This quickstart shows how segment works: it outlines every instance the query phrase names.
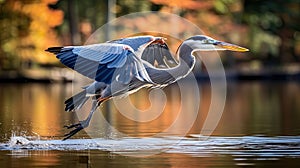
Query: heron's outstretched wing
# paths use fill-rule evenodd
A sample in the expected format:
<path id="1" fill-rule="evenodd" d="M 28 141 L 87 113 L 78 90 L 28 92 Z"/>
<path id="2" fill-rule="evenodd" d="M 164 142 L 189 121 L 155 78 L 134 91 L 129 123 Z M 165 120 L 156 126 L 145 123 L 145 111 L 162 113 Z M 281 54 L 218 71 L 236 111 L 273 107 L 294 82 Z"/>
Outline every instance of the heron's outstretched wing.
<path id="1" fill-rule="evenodd" d="M 47 49 L 46 51 L 56 54 L 58 59 L 65 65 L 82 74 L 83 75 L 95 80 L 99 82 L 110 83 L 114 80 L 118 81 L 124 84 L 128 84 L 131 80 L 134 77 L 142 81 L 151 81 L 140 59 L 135 56 L 131 47 L 127 45 L 120 44 L 102 43 L 103 44 L 98 44 L 82 46 L 53 47 Z"/>
<path id="2" fill-rule="evenodd" d="M 158 68 L 169 68 L 178 65 L 177 61 L 174 58 L 170 52 L 169 48 L 165 42 L 164 44 L 158 43 L 153 43 L 148 46 L 147 46 L 142 54 L 141 58 L 149 63 L 154 66 Z"/>

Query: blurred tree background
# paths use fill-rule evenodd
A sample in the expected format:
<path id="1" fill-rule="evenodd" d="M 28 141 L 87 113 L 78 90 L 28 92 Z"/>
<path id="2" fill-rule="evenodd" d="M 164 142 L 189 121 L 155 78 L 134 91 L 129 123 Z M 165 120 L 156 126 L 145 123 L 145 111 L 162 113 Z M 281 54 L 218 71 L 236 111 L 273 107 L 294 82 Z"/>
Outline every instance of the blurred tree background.
<path id="1" fill-rule="evenodd" d="M 22 69 L 27 68 L 36 63 L 45 64 L 56 62 L 55 58 L 48 56 L 43 50 L 49 46 L 61 44 L 59 38 L 56 34 L 56 32 L 53 28 L 59 25 L 63 22 L 63 12 L 59 10 L 53 10 L 48 7 L 48 3 L 56 3 L 56 0 L 40 0 L 32 1 L 26 0 L 22 1 L 14 0 L 0 0 L 0 39 L 1 43 L 0 48 L 0 69 Z"/>
<path id="2" fill-rule="evenodd" d="M 21 71 L 30 67 L 39 67 L 47 65 L 58 64 L 56 59 L 51 55 L 43 51 L 50 46 L 69 45 L 78 45 L 83 44 L 88 37 L 98 28 L 113 18 L 136 12 L 147 11 L 156 11 L 167 12 L 177 14 L 189 20 L 194 23 L 202 29 L 204 33 L 217 39 L 223 40 L 242 45 L 249 48 L 251 52 L 245 53 L 248 55 L 242 57 L 234 54 L 238 53 L 227 53 L 228 57 L 224 58 L 224 63 L 234 69 L 258 69 L 271 67 L 292 67 L 299 70 L 300 52 L 300 0 L 183 0 L 141 0 L 137 1 L 133 0 L 88 0 L 86 1 L 74 0 L 0 0 L 0 70 L 14 70 Z"/>

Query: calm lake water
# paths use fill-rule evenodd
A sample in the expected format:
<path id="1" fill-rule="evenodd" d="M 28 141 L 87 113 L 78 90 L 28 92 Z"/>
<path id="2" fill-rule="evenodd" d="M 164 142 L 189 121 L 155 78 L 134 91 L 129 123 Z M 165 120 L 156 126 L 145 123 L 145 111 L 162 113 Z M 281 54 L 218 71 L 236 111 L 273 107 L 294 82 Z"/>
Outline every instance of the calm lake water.
<path id="1" fill-rule="evenodd" d="M 67 130 L 62 125 L 78 122 L 77 114 L 64 112 L 64 100 L 73 94 L 73 88 L 80 88 L 71 84 L 0 84 L 0 165 L 6 167 L 127 167 L 237 167 L 244 166 L 267 167 L 300 167 L 300 85 L 296 82 L 228 82 L 225 106 L 224 110 L 216 128 L 211 130 L 211 135 L 200 134 L 203 130 L 211 103 L 211 93 L 209 83 L 205 82 L 199 85 L 200 101 L 196 102 L 194 98 L 195 93 L 188 89 L 184 91 L 189 95 L 187 99 L 182 100 L 180 96 L 180 89 L 176 84 L 163 89 L 164 94 L 153 92 L 153 104 L 162 102 L 163 106 L 162 112 L 150 117 L 152 119 L 146 121 L 143 117 L 151 106 L 148 90 L 142 90 L 129 97 L 132 104 L 138 109 L 146 111 L 142 112 L 135 111 L 131 114 L 135 119 L 130 119 L 120 112 L 113 101 L 109 101 L 103 104 L 94 116 L 89 128 L 81 132 L 72 139 L 65 141 L 60 141 Z M 182 101 L 192 107 L 199 105 L 198 114 L 191 114 L 188 107 L 183 116 L 179 115 Z M 82 119 L 88 114 L 89 109 L 88 105 L 78 112 L 78 117 Z M 195 115 L 191 126 L 186 123 Z M 125 104 L 120 108 L 129 109 Z M 176 121 L 176 126 L 171 125 Z"/>

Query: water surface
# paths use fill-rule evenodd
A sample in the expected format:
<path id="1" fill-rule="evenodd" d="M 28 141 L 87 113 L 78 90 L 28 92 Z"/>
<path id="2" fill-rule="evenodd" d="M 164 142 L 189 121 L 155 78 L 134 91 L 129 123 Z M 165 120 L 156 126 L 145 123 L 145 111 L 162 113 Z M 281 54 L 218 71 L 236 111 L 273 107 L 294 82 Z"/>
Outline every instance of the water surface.
<path id="1" fill-rule="evenodd" d="M 167 101 L 163 112 L 156 118 L 148 122 L 141 122 L 133 121 L 123 116 L 116 108 L 112 101 L 105 103 L 95 115 L 91 125 L 85 132 L 81 132 L 71 140 L 61 141 L 62 135 L 68 131 L 61 126 L 77 122 L 77 116 L 72 113 L 63 112 L 64 106 L 63 101 L 73 93 L 72 84 L 0 84 L 0 164 L 9 167 L 33 166 L 80 167 L 95 166 L 110 167 L 224 167 L 252 166 L 277 167 L 299 167 L 300 162 L 300 103 L 300 84 L 295 82 L 228 82 L 226 105 L 221 120 L 211 136 L 199 134 L 202 129 L 210 103 L 210 87 L 208 82 L 200 85 L 199 90 L 201 97 L 201 102 L 195 102 L 192 92 L 188 101 L 191 105 L 199 103 L 200 109 L 194 124 L 187 132 L 184 137 L 180 135 L 185 118 L 178 120 L 179 124 L 177 129 L 169 134 L 159 134 L 168 128 L 176 119 L 181 100 L 178 85 L 173 85 L 164 89 Z M 129 97 L 133 104 L 140 109 L 147 109 L 151 104 L 148 97 L 149 91 L 143 90 Z M 85 107 L 80 113 L 83 117 L 88 113 L 89 107 Z M 93 136 L 92 140 L 89 135 Z"/>

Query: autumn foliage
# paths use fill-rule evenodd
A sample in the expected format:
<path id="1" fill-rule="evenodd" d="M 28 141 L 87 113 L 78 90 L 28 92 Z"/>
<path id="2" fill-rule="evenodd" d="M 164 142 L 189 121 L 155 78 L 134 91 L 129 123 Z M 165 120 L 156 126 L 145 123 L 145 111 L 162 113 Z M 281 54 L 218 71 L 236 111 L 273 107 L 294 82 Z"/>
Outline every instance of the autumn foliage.
<path id="1" fill-rule="evenodd" d="M 227 41 L 241 45 L 249 48 L 251 52 L 247 53 L 249 57 L 224 57 L 224 61 L 234 63 L 245 62 L 249 63 L 252 62 L 259 63 L 261 67 L 265 64 L 279 65 L 299 63 L 300 59 L 300 25 L 297 21 L 300 17 L 300 9 L 299 2 L 295 1 L 282 1 L 266 0 L 262 1 L 254 0 L 139 0 L 139 2 L 128 0 L 117 0 L 108 11 L 108 1 L 87 1 L 75 0 L 69 1 L 47 0 L 0 0 L 0 69 L 16 69 L 24 67 L 29 63 L 46 64 L 57 62 L 56 58 L 43 51 L 50 46 L 65 45 L 75 45 L 71 41 L 72 37 L 78 37 L 79 41 L 75 44 L 84 44 L 91 34 L 107 22 L 109 12 L 114 17 L 118 17 L 137 12 L 148 11 L 155 11 L 171 13 L 188 20 L 200 28 L 203 33 L 217 39 Z M 144 30 L 148 28 L 146 23 L 150 24 L 160 19 L 159 16 L 149 15 L 148 17 L 142 18 L 137 18 L 137 20 L 127 20 L 120 26 L 125 28 L 116 35 L 118 38 L 127 33 L 127 29 L 140 30 Z M 189 27 L 185 24 L 173 21 L 175 26 L 179 33 L 185 34 L 189 32 Z M 172 32 L 168 23 L 171 22 L 167 20 L 159 24 L 160 29 Z M 174 48 L 171 43 L 170 48 Z"/>
<path id="2" fill-rule="evenodd" d="M 60 44 L 56 33 L 53 28 L 59 25 L 63 22 L 63 11 L 50 9 L 48 5 L 57 2 L 57 0 L 40 0 L 33 1 L 11 0 L 7 0 L 1 3 L 1 14 L 0 21 L 1 29 L 0 36 L 1 40 L 0 53 L 0 69 L 12 68 L 17 69 L 22 68 L 24 64 L 34 62 L 43 64 L 56 61 L 56 59 L 47 55 L 44 51 L 44 49 L 50 46 L 55 46 Z"/>

